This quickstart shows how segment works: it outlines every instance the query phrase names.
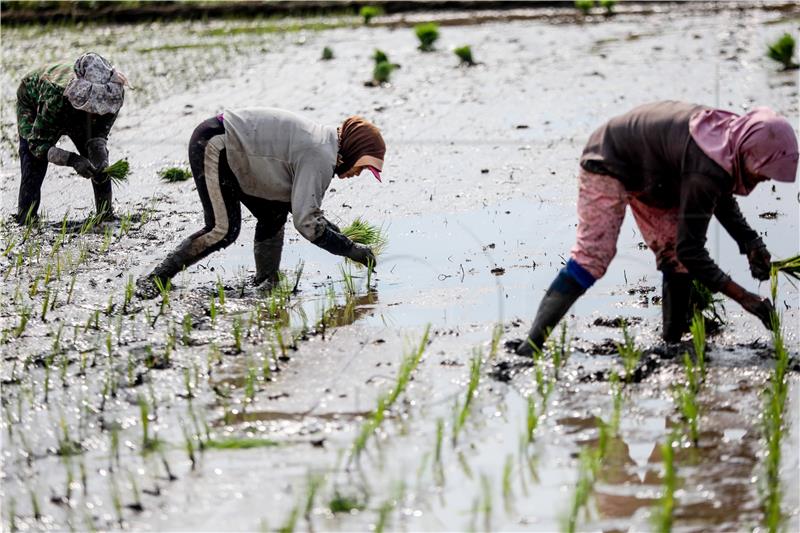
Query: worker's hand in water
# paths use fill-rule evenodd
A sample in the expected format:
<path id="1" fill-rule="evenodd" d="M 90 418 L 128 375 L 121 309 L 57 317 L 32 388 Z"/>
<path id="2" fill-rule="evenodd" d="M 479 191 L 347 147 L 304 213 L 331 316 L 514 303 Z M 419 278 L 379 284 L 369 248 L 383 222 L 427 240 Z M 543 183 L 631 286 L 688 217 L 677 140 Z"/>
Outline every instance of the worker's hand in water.
<path id="1" fill-rule="evenodd" d="M 771 256 L 765 245 L 762 243 L 748 251 L 747 255 L 752 276 L 756 279 L 762 281 L 769 279 L 771 267 Z"/>
<path id="2" fill-rule="evenodd" d="M 96 167 L 86 158 L 76 154 L 71 154 L 69 164 L 80 176 L 91 179 L 91 178 L 95 177 L 98 171 Z"/>
<path id="3" fill-rule="evenodd" d="M 369 247 L 361 244 L 354 243 L 347 255 L 348 258 L 363 265 L 373 269 L 377 262 L 373 252 Z"/>
<path id="4" fill-rule="evenodd" d="M 760 296 L 746 291 L 745 294 L 738 300 L 739 302 L 745 310 L 759 318 L 764 326 L 768 329 L 772 329 L 772 322 L 775 311 L 773 306 L 769 300 L 765 298 L 762 299 Z"/>

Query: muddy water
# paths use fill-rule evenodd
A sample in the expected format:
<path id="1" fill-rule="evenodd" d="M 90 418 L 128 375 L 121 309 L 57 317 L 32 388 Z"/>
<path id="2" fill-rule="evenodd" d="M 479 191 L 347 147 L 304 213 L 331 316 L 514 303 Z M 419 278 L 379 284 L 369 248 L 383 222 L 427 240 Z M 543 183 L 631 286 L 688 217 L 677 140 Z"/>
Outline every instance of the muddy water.
<path id="1" fill-rule="evenodd" d="M 135 169 L 130 183 L 118 189 L 118 211 L 146 217 L 123 236 L 118 222 L 106 247 L 103 228 L 73 236 L 54 254 L 64 265 L 84 259 L 47 284 L 56 302 L 42 319 L 43 279 L 67 204 L 70 219 L 81 221 L 91 206 L 87 184 L 67 172 L 51 169 L 43 192 L 50 226 L 28 238 L 44 251 L 10 271 L 20 251 L 29 256 L 18 228 L 3 227 L 3 250 L 15 238 L 11 252 L 2 258 L 3 388 L 3 525 L 28 529 L 277 529 L 298 509 L 297 528 L 354 530 L 374 527 L 383 512 L 391 529 L 519 529 L 549 531 L 560 528 L 571 506 L 580 450 L 598 448 L 598 418 L 608 421 L 613 409 L 609 383 L 585 379 L 619 365 L 616 355 L 590 355 L 622 338 L 618 328 L 593 325 L 597 319 L 629 318 L 638 345 L 656 346 L 660 325 L 660 279 L 632 221 L 626 219 L 613 268 L 573 309 L 567 322 L 575 348 L 546 404 L 538 394 L 534 370 L 502 353 L 489 358 L 492 329 L 502 322 L 505 338 L 521 335 L 574 240 L 575 169 L 582 142 L 602 120 L 641 102 L 670 97 L 739 109 L 763 103 L 797 119 L 797 75 L 779 72 L 761 56 L 766 41 L 797 26 L 798 13 L 754 9 L 709 11 L 701 7 L 587 21 L 528 20 L 445 27 L 438 52 L 421 56 L 408 28 L 346 28 L 317 32 L 232 31 L 243 24 L 227 22 L 4 31 L 2 214 L 14 209 L 18 164 L 13 155 L 13 86 L 26 65 L 91 48 L 107 55 L 129 73 L 134 87 L 110 141 L 113 158 L 127 156 Z M 360 215 L 385 225 L 390 241 L 369 291 L 360 277 L 356 298 L 346 298 L 339 263 L 289 231 L 283 266 L 288 270 L 304 260 L 300 291 L 276 317 L 268 315 L 269 299 L 249 287 L 253 222 L 248 216 L 238 242 L 177 277 L 169 306 L 160 314 L 159 300 L 123 305 L 125 281 L 142 273 L 203 221 L 191 183 L 164 186 L 154 174 L 160 166 L 185 161 L 185 144 L 195 124 L 225 106 L 276 105 L 334 124 L 350 113 L 362 113 L 383 127 L 389 148 L 384 185 L 361 179 L 334 183 L 325 200 L 326 213 L 338 223 Z M 676 529 L 743 529 L 762 523 L 758 482 L 765 451 L 759 418 L 763 389 L 771 371 L 767 333 L 732 302 L 726 302 L 728 326 L 710 342 L 710 373 L 700 395 L 699 446 L 677 449 Z M 676 361 L 657 358 L 658 366 L 643 382 L 625 386 L 619 435 L 612 440 L 579 527 L 605 530 L 646 529 L 664 477 L 659 447 L 670 431 L 685 432 L 671 389 L 686 380 Z M 764 187 L 740 204 L 777 258 L 798 252 L 798 189 Z M 428 323 L 432 339 L 407 388 L 359 457 L 351 456 L 353 441 L 381 395 L 392 388 L 403 356 L 413 350 Z M 787 530 L 798 528 L 798 378 L 792 373 L 781 476 Z M 708 247 L 735 279 L 766 296 L 768 288 L 749 280 L 746 263 L 720 227 L 711 226 Z M 378 46 L 402 66 L 387 88 L 366 88 L 372 50 Z M 196 451 L 192 469 L 184 431 L 193 442 L 245 436 L 270 440 L 253 449 Z M 787 344 L 796 358 L 799 328 L 797 288 L 780 282 Z M 465 400 L 471 358 L 478 349 L 484 358 L 472 409 L 455 441 L 452 428 Z M 530 396 L 542 415 L 533 444 L 521 445 Z M 458 69 L 449 48 L 469 42 L 481 66 Z M 354 499 L 360 510 L 333 514 L 329 504 L 337 494 Z M 149 437 L 162 443 L 144 454 L 141 404 L 148 405 Z M 306 513 L 308 488 L 315 475 L 325 479 Z M 80 442 L 78 455 L 56 454 L 64 440 Z M 225 287 L 226 303 L 210 304 L 219 277 Z M 325 44 L 338 56 L 331 64 L 316 60 Z M 335 317 L 323 333 L 314 325 L 325 314 Z M 32 318 L 16 337 L 26 306 Z M 184 340 L 181 323 L 188 315 L 192 327 Z M 241 352 L 236 348 L 236 324 L 242 324 Z M 758 218 L 765 211 L 778 211 L 776 219 Z M 437 453 L 437 420 L 444 436 Z"/>

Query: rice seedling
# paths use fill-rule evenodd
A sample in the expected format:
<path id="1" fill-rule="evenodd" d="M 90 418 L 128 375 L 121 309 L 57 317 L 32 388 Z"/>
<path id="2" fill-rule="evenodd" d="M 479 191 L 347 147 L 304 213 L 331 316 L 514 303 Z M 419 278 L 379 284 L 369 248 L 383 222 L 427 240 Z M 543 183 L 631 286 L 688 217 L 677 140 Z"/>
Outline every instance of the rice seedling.
<path id="1" fill-rule="evenodd" d="M 636 347 L 635 342 L 633 338 L 628 331 L 626 322 L 623 320 L 622 329 L 624 342 L 621 344 L 617 343 L 617 349 L 619 354 L 622 359 L 625 373 L 625 380 L 630 381 L 631 380 L 641 357 L 642 353 L 640 349 Z"/>
<path id="2" fill-rule="evenodd" d="M 161 298 L 160 307 L 160 313 L 163 313 L 164 308 L 170 305 L 169 295 L 172 285 L 170 280 L 163 281 L 160 277 L 154 277 L 153 281 L 156 287 L 159 292 Z"/>
<path id="3" fill-rule="evenodd" d="M 473 58 L 471 47 L 468 45 L 463 45 L 465 46 L 458 47 L 454 49 L 454 53 L 459 59 L 461 65 L 470 66 L 474 66 L 476 64 Z"/>
<path id="4" fill-rule="evenodd" d="M 225 297 L 225 289 L 220 277 L 218 275 L 216 284 L 218 295 L 219 303 L 220 307 L 224 307 L 226 302 Z"/>
<path id="5" fill-rule="evenodd" d="M 574 533 L 576 530 L 581 510 L 587 505 L 594 485 L 598 459 L 596 455 L 591 450 L 584 449 L 580 451 L 579 462 L 579 469 L 578 476 L 573 494 L 571 507 L 562 527 L 563 531 L 570 533 Z"/>
<path id="6" fill-rule="evenodd" d="M 8 514 L 9 516 L 9 531 L 14 533 L 18 531 L 18 528 L 16 520 L 16 499 L 12 496 L 9 500 Z"/>
<path id="7" fill-rule="evenodd" d="M 793 61 L 794 50 L 795 46 L 795 39 L 790 33 L 785 33 L 774 42 L 768 46 L 767 53 L 767 57 L 781 64 L 784 70 L 797 69 L 799 65 Z"/>
<path id="8" fill-rule="evenodd" d="M 185 181 L 190 179 L 193 177 L 191 171 L 182 167 L 168 167 L 160 170 L 158 173 L 159 178 L 163 181 L 169 183 L 173 183 Z"/>
<path id="9" fill-rule="evenodd" d="M 116 185 L 119 185 L 127 181 L 130 170 L 130 166 L 127 159 L 121 159 L 105 168 L 102 173 L 106 177 L 100 181 L 105 181 L 109 180 Z"/>
<path id="10" fill-rule="evenodd" d="M 526 432 L 525 434 L 526 444 L 530 444 L 533 443 L 535 436 L 535 432 L 538 426 L 539 420 L 542 413 L 537 413 L 536 408 L 535 397 L 532 395 L 527 398 L 526 421 Z"/>
<path id="11" fill-rule="evenodd" d="M 492 337 L 490 345 L 489 359 L 494 359 L 497 355 L 500 343 L 503 333 L 503 326 L 500 322 L 494 326 L 492 333 Z"/>
<path id="12" fill-rule="evenodd" d="M 35 490 L 30 490 L 30 496 L 32 512 L 34 519 L 37 521 L 41 520 L 42 517 L 41 510 L 37 494 L 36 494 Z"/>
<path id="13" fill-rule="evenodd" d="M 58 446 L 56 449 L 56 454 L 63 457 L 78 455 L 84 452 L 83 446 L 78 442 L 71 438 L 68 425 L 62 414 L 59 421 L 60 435 L 58 438 Z"/>
<path id="14" fill-rule="evenodd" d="M 211 324 L 214 325 L 216 322 L 216 318 L 218 313 L 216 305 L 216 300 L 214 295 L 212 294 L 210 298 L 209 315 L 211 320 Z"/>
<path id="15" fill-rule="evenodd" d="M 321 56 L 321 60 L 326 61 L 328 61 L 334 59 L 334 53 L 333 51 L 330 47 L 326 46 L 323 49 Z"/>
<path id="16" fill-rule="evenodd" d="M 111 226 L 107 226 L 104 231 L 104 236 L 102 244 L 100 248 L 100 253 L 104 253 L 108 251 L 111 241 L 113 237 L 113 230 Z"/>
<path id="17" fill-rule="evenodd" d="M 293 533 L 295 529 L 298 518 L 300 513 L 300 509 L 298 506 L 294 506 L 286 520 L 284 524 L 277 529 L 278 533 Z"/>
<path id="18" fill-rule="evenodd" d="M 24 332 L 27 326 L 28 322 L 30 318 L 31 311 L 28 306 L 24 306 L 19 313 L 19 321 L 18 325 L 14 329 L 14 337 L 20 337 Z"/>
<path id="19" fill-rule="evenodd" d="M 46 322 L 46 316 L 50 300 L 50 289 L 48 288 L 45 292 L 44 297 L 42 303 L 42 307 L 40 317 L 43 322 Z"/>
<path id="20" fill-rule="evenodd" d="M 419 50 L 425 52 L 429 52 L 434 50 L 434 43 L 440 38 L 438 26 L 435 22 L 428 22 L 415 25 L 414 27 L 414 31 L 420 43 L 418 47 Z"/>
<path id="21" fill-rule="evenodd" d="M 340 265 L 340 271 L 342 275 L 342 280 L 345 290 L 345 294 L 348 299 L 354 297 L 357 291 L 354 278 L 349 268 L 345 267 L 344 265 Z"/>
<path id="22" fill-rule="evenodd" d="M 782 272 L 790 279 L 800 280 L 800 254 L 786 259 L 772 262 L 770 273 L 770 283 L 771 295 L 774 305 L 777 301 L 778 274 Z"/>
<path id="23" fill-rule="evenodd" d="M 204 442 L 204 448 L 223 450 L 248 449 L 280 446 L 280 442 L 262 438 L 248 438 L 230 437 L 222 439 L 209 439 Z"/>
<path id="24" fill-rule="evenodd" d="M 669 533 L 672 529 L 673 521 L 674 499 L 674 495 L 676 487 L 676 478 L 674 460 L 674 449 L 675 435 L 669 434 L 666 441 L 660 447 L 663 465 L 662 492 L 659 501 L 651 516 L 652 524 L 655 530 L 661 533 Z"/>
<path id="25" fill-rule="evenodd" d="M 457 436 L 465 424 L 470 413 L 479 382 L 482 362 L 482 355 L 478 349 L 473 355 L 470 365 L 470 374 L 464 401 L 459 410 L 453 428 L 453 445 L 455 445 L 457 440 Z"/>
<path id="26" fill-rule="evenodd" d="M 371 85 L 378 86 L 381 84 L 389 82 L 392 74 L 396 67 L 392 64 L 386 61 L 382 62 L 376 63 L 373 69 L 372 80 Z"/>
<path id="27" fill-rule="evenodd" d="M 313 474 L 309 472 L 307 476 L 305 505 L 304 508 L 304 516 L 306 520 L 310 522 L 315 500 L 318 493 L 324 484 L 324 476 Z"/>
<path id="28" fill-rule="evenodd" d="M 554 376 L 555 380 L 559 380 L 559 372 L 566 364 L 569 358 L 570 352 L 570 344 L 571 340 L 567 336 L 567 327 L 565 322 L 561 322 L 560 335 L 556 338 L 551 337 L 551 342 L 549 343 L 551 358 L 554 369 Z"/>
<path id="29" fill-rule="evenodd" d="M 132 227 L 132 223 L 133 213 L 124 213 L 120 219 L 120 225 L 119 229 L 118 238 L 121 238 L 129 233 Z"/>
<path id="30" fill-rule="evenodd" d="M 140 418 L 142 426 L 142 453 L 144 454 L 156 450 L 161 444 L 158 438 L 154 436 L 152 438 L 149 431 L 150 425 L 150 407 L 145 398 L 141 395 L 138 396 L 138 401 L 140 412 Z"/>
<path id="31" fill-rule="evenodd" d="M 340 513 L 350 513 L 353 511 L 360 511 L 366 508 L 366 502 L 361 498 L 356 495 L 342 493 L 337 489 L 336 489 L 333 496 L 329 502 L 328 507 L 331 512 L 335 514 Z"/>
<path id="32" fill-rule="evenodd" d="M 705 381 L 706 373 L 705 357 L 706 343 L 705 320 L 701 312 L 695 312 L 690 325 L 690 331 L 692 335 L 692 339 L 696 362 L 697 367 L 700 373 L 700 379 Z"/>
<path id="33" fill-rule="evenodd" d="M 584 16 L 589 15 L 595 3 L 594 0 L 575 0 L 574 4 L 577 10 L 578 9 Z"/>
<path id="34" fill-rule="evenodd" d="M 616 371 L 612 371 L 609 380 L 612 393 L 612 416 L 608 427 L 613 435 L 617 435 L 619 430 L 623 400 L 623 389 L 621 385 L 619 375 Z"/>
<path id="35" fill-rule="evenodd" d="M 688 435 L 695 448 L 698 444 L 699 436 L 698 424 L 699 414 L 699 406 L 696 392 L 689 386 L 678 390 L 676 400 L 684 420 L 688 426 Z"/>
<path id="36" fill-rule="evenodd" d="M 123 507 L 121 498 L 117 484 L 115 476 L 111 475 L 113 476 L 109 476 L 109 482 L 111 486 L 111 491 L 112 505 L 116 513 L 117 521 L 120 527 L 122 527 L 124 523 L 123 511 Z"/>
<path id="37" fill-rule="evenodd" d="M 236 316 L 233 320 L 232 327 L 232 331 L 234 339 L 234 348 L 237 354 L 242 352 L 242 321 L 240 317 Z"/>
<path id="38" fill-rule="evenodd" d="M 508 454 L 504 465 L 502 479 L 502 493 L 507 509 L 510 510 L 510 503 L 513 496 L 512 482 L 513 466 L 514 466 L 512 454 Z"/>
<path id="39" fill-rule="evenodd" d="M 788 391 L 787 372 L 789 359 L 788 352 L 785 346 L 780 318 L 776 313 L 773 317 L 773 346 L 775 353 L 775 366 L 764 394 L 765 399 L 762 417 L 763 432 L 766 443 L 766 451 L 763 461 L 763 473 L 760 480 L 760 490 L 764 515 L 763 522 L 767 529 L 772 532 L 780 530 L 784 521 L 784 517 L 781 507 L 782 493 L 780 467 L 782 455 L 782 442 L 785 428 L 784 421 L 784 413 Z"/>
<path id="40" fill-rule="evenodd" d="M 68 305 L 71 301 L 77 276 L 77 272 L 74 272 L 68 289 L 68 293 L 66 302 Z"/>
<path id="41" fill-rule="evenodd" d="M 383 14 L 383 10 L 380 6 L 365 5 L 360 8 L 359 12 L 359 16 L 363 19 L 365 25 L 369 25 L 371 21 L 374 17 L 379 16 Z"/>
<path id="42" fill-rule="evenodd" d="M 245 378 L 245 384 L 244 388 L 246 401 L 251 404 L 255 399 L 257 377 L 256 368 L 249 368 Z"/>
<path id="43" fill-rule="evenodd" d="M 182 421 L 180 424 L 181 428 L 184 438 L 184 449 L 190 462 L 192 472 L 196 469 L 197 462 L 196 460 L 194 444 L 194 436 L 190 435 L 184 423 Z"/>

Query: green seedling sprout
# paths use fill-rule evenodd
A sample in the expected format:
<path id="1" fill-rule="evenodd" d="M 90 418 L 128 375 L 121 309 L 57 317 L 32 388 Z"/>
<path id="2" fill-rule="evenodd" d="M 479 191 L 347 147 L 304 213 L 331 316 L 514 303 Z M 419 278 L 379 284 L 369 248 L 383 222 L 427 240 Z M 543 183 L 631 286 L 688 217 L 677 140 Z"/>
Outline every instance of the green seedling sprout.
<path id="1" fill-rule="evenodd" d="M 494 359 L 497 355 L 500 343 L 503 333 L 503 326 L 501 323 L 497 323 L 493 328 L 489 354 L 489 359 Z"/>
<path id="2" fill-rule="evenodd" d="M 790 33 L 785 33 L 773 43 L 768 46 L 767 53 L 767 57 L 781 64 L 784 70 L 797 69 L 799 65 L 793 61 L 793 58 L 795 46 L 795 39 Z"/>
<path id="3" fill-rule="evenodd" d="M 389 82 L 391 77 L 392 72 L 395 70 L 395 66 L 388 62 L 380 62 L 375 65 L 373 71 L 373 84 L 378 85 Z"/>
<path id="4" fill-rule="evenodd" d="M 313 474 L 309 472 L 307 476 L 306 493 L 304 512 L 304 516 L 307 521 L 311 522 L 311 514 L 313 510 L 317 494 L 324 484 L 324 476 Z"/>
<path id="5" fill-rule="evenodd" d="M 197 461 L 196 460 L 194 444 L 194 436 L 190 435 L 184 423 L 181 421 L 181 427 L 184 438 L 184 448 L 191 465 L 191 469 L 193 472 L 196 468 Z"/>
<path id="6" fill-rule="evenodd" d="M 119 185 L 127 181 L 130 170 L 130 166 L 127 159 L 121 159 L 103 169 L 103 175 L 106 177 L 100 181 L 103 182 L 109 180 L 116 185 Z"/>
<path id="7" fill-rule="evenodd" d="M 168 167 L 160 170 L 158 173 L 159 178 L 163 181 L 169 183 L 173 183 L 187 181 L 193 177 L 191 171 L 182 167 Z"/>
<path id="8" fill-rule="evenodd" d="M 595 480 L 598 460 L 596 454 L 589 450 L 584 449 L 580 451 L 579 462 L 579 470 L 569 514 L 564 523 L 563 530 L 569 533 L 574 533 L 577 528 L 580 512 L 588 503 Z"/>
<path id="9" fill-rule="evenodd" d="M 245 397 L 247 402 L 251 403 L 255 401 L 255 397 L 257 377 L 256 368 L 249 368 L 245 380 Z"/>
<path id="10" fill-rule="evenodd" d="M 662 493 L 658 503 L 652 514 L 652 523 L 654 530 L 660 533 L 669 533 L 672 529 L 673 523 L 674 499 L 674 495 L 676 487 L 676 478 L 674 460 L 674 445 L 675 439 L 674 435 L 669 434 L 665 443 L 660 446 L 663 466 Z"/>
<path id="11" fill-rule="evenodd" d="M 622 327 L 624 343 L 622 344 L 617 343 L 617 347 L 619 354 L 623 361 L 623 365 L 625 372 L 625 380 L 630 382 L 636 369 L 642 354 L 641 350 L 636 347 L 634 339 L 630 334 L 627 328 L 627 324 L 623 319 Z"/>
<path id="12" fill-rule="evenodd" d="M 193 323 L 191 315 L 188 312 L 184 317 L 182 321 L 182 337 L 181 341 L 184 346 L 188 346 L 191 341 L 191 334 Z"/>
<path id="13" fill-rule="evenodd" d="M 324 61 L 328 61 L 334 59 L 334 54 L 333 50 L 329 47 L 325 46 L 322 51 L 321 58 Z"/>
<path id="14" fill-rule="evenodd" d="M 365 25 L 369 25 L 371 21 L 374 17 L 379 16 L 383 14 L 383 9 L 378 6 L 366 5 L 361 7 L 359 11 L 359 15 L 363 20 Z"/>
<path id="15" fill-rule="evenodd" d="M 474 354 L 470 364 L 470 375 L 466 390 L 464 403 L 460 407 L 453 429 L 453 443 L 455 444 L 459 433 L 465 424 L 471 410 L 477 388 L 479 384 L 482 361 L 482 355 L 478 349 Z"/>
<path id="16" fill-rule="evenodd" d="M 366 503 L 356 496 L 344 494 L 342 494 L 337 488 L 328 505 L 331 512 L 335 514 L 340 513 L 350 513 L 355 510 L 359 511 L 366 508 Z"/>
<path id="17" fill-rule="evenodd" d="M 34 519 L 37 521 L 41 520 L 42 517 L 41 512 L 41 508 L 35 491 L 30 489 L 30 495 L 32 511 Z"/>
<path id="18" fill-rule="evenodd" d="M 293 533 L 295 530 L 296 524 L 300 514 L 300 510 L 299 506 L 295 505 L 290 512 L 285 522 L 282 526 L 277 529 L 278 533 Z"/>
<path id="19" fill-rule="evenodd" d="M 471 47 L 468 45 L 463 45 L 465 46 L 458 47 L 454 49 L 454 53 L 459 59 L 461 65 L 470 66 L 474 66 L 476 64 L 473 58 Z"/>
<path id="20" fill-rule="evenodd" d="M 233 318 L 232 330 L 234 341 L 234 348 L 237 353 L 242 353 L 242 322 L 241 317 L 237 316 Z"/>
<path id="21" fill-rule="evenodd" d="M 418 49 L 424 52 L 429 52 L 434 50 L 434 43 L 439 39 L 439 32 L 438 25 L 433 22 L 429 22 L 418 24 L 414 27 L 414 31 L 420 43 Z"/>
<path id="22" fill-rule="evenodd" d="M 567 336 L 567 326 L 565 322 L 561 322 L 560 335 L 556 338 L 551 337 L 550 346 L 550 352 L 554 370 L 554 376 L 555 380 L 559 380 L 559 372 L 566 364 L 569 358 L 570 352 L 570 346 L 571 340 Z"/>
<path id="23" fill-rule="evenodd" d="M 788 278 L 800 281 L 800 255 L 795 255 L 795 256 L 782 260 L 772 262 L 770 273 L 770 282 L 771 296 L 774 304 L 777 303 L 778 273 L 784 273 Z"/>
<path id="24" fill-rule="evenodd" d="M 14 328 L 14 336 L 18 338 L 23 334 L 30 318 L 31 311 L 29 307 L 25 306 L 20 311 L 20 316 L 18 325 Z"/>
<path id="25" fill-rule="evenodd" d="M 502 493 L 506 506 L 510 511 L 510 502 L 513 497 L 512 480 L 514 462 L 512 454 L 508 454 L 503 468 L 502 485 Z"/>
<path id="26" fill-rule="evenodd" d="M 226 302 L 225 297 L 225 291 L 224 286 L 219 276 L 217 276 L 217 282 L 216 282 L 219 301 L 220 307 L 224 307 Z"/>
<path id="27" fill-rule="evenodd" d="M 699 369 L 701 380 L 705 380 L 706 374 L 705 356 L 706 348 L 706 343 L 705 320 L 702 313 L 696 311 L 693 316 L 690 328 L 697 367 Z"/>
<path id="28" fill-rule="evenodd" d="M 623 389 L 620 380 L 619 375 L 616 371 L 612 371 L 609 381 L 611 387 L 613 407 L 611 420 L 609 426 L 612 435 L 616 436 L 619 430 L 623 400 Z"/>
<path id="29" fill-rule="evenodd" d="M 48 288 L 45 292 L 42 304 L 41 314 L 40 317 L 43 322 L 46 322 L 46 316 L 50 300 L 50 289 Z"/>
<path id="30" fill-rule="evenodd" d="M 161 297 L 160 310 L 163 313 L 164 308 L 169 306 L 169 294 L 172 286 L 170 280 L 163 281 L 160 277 L 157 276 L 152 279 Z"/>
<path id="31" fill-rule="evenodd" d="M 125 288 L 124 300 L 123 305 L 123 313 L 127 314 L 128 308 L 133 297 L 135 289 L 133 275 L 129 275 Z"/>
<path id="32" fill-rule="evenodd" d="M 527 398 L 526 421 L 526 435 L 525 433 L 526 444 L 529 444 L 533 443 L 535 436 L 535 432 L 538 426 L 539 420 L 541 413 L 537 413 L 536 408 L 535 397 L 531 395 Z"/>

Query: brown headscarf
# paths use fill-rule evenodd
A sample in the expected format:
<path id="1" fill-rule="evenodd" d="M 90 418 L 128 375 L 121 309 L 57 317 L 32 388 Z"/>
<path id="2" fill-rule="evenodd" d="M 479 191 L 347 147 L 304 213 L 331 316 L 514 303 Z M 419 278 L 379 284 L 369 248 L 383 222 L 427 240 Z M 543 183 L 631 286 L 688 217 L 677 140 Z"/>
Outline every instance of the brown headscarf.
<path id="1" fill-rule="evenodd" d="M 337 164 L 335 172 L 340 175 L 351 169 L 359 159 L 365 156 L 377 159 L 380 163 L 380 167 L 376 163 L 372 164 L 381 170 L 385 152 L 385 143 L 378 128 L 364 118 L 356 116 L 352 116 L 347 118 L 339 129 L 339 148 Z"/>

